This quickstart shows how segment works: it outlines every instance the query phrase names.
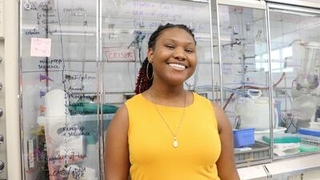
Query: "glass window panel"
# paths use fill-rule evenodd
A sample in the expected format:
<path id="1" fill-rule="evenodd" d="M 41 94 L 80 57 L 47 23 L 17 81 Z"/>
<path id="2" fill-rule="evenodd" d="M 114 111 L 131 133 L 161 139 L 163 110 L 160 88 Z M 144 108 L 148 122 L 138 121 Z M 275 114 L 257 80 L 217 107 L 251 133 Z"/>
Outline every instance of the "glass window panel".
<path id="1" fill-rule="evenodd" d="M 251 149 L 243 153 L 240 146 L 235 144 L 235 156 L 238 167 L 246 166 L 246 161 L 245 157 L 250 153 L 257 152 L 257 156 L 251 158 L 250 163 L 261 163 L 271 159 L 270 146 L 266 143 L 262 143 L 262 136 L 256 135 L 263 131 L 267 134 L 270 133 L 269 104 L 268 98 L 269 94 L 268 90 L 269 56 L 267 46 L 266 21 L 265 10 L 236 6 L 219 5 L 219 12 L 221 45 L 222 77 L 223 99 L 224 103 L 223 106 L 231 123 L 235 129 L 246 130 L 244 129 L 254 128 L 255 135 L 251 134 L 255 141 L 248 145 Z M 278 59 L 281 57 L 278 49 L 273 52 L 273 58 Z M 263 104 L 255 104 L 262 99 Z M 215 77 L 220 77 L 217 73 Z"/>
<path id="2" fill-rule="evenodd" d="M 152 0 L 132 1 L 128 0 L 120 3 L 115 3 L 108 1 L 103 1 L 102 23 L 103 73 L 104 82 L 108 82 L 103 85 L 104 89 L 104 101 L 113 104 L 120 105 L 126 100 L 127 94 L 133 94 L 136 84 L 136 77 L 141 66 L 147 55 L 147 45 L 150 35 L 159 25 L 163 25 L 167 23 L 180 24 L 184 24 L 193 29 L 197 43 L 197 53 L 199 65 L 193 76 L 189 78 L 185 84 L 187 89 L 206 93 L 212 91 L 212 61 L 211 37 L 210 10 L 209 2 L 204 1 L 200 2 L 175 0 L 175 1 L 161 1 Z M 130 56 L 119 58 L 110 55 L 120 53 L 130 54 Z M 210 98 L 212 98 L 212 93 L 210 93 Z"/>
<path id="3" fill-rule="evenodd" d="M 98 78 L 98 65 L 96 61 L 97 41 L 96 25 L 97 13 L 96 9 L 97 1 L 82 1 L 60 0 L 51 1 L 41 0 L 31 0 L 21 3 L 21 25 L 20 30 L 21 56 L 21 107 L 22 133 L 24 176 L 26 180 L 43 179 L 78 179 L 82 178 L 91 179 L 99 178 L 99 149 L 97 143 L 101 134 L 98 130 Z"/>
<path id="4" fill-rule="evenodd" d="M 273 71 L 272 77 L 274 82 L 276 82 L 276 86 L 274 86 L 274 95 L 277 108 L 277 113 L 279 121 L 279 126 L 286 128 L 286 132 L 302 138 L 301 145 L 295 148 L 291 148 L 292 152 L 298 148 L 302 149 L 306 147 L 311 148 L 315 147 L 308 137 L 299 134 L 302 127 L 307 131 L 315 126 L 316 122 L 315 117 L 320 98 L 318 93 L 319 79 L 319 41 L 320 39 L 318 31 L 320 19 L 319 17 L 320 11 L 318 13 L 314 10 L 311 11 L 305 8 L 296 8 L 292 11 L 290 6 L 282 6 L 283 9 L 273 8 L 270 9 L 270 22 L 271 44 L 272 49 L 280 50 L 281 57 L 276 61 L 277 65 L 272 65 Z M 292 154 L 279 149 L 275 148 L 274 153 L 276 160 Z M 300 156 L 306 153 L 305 151 L 296 151 L 295 155 Z M 277 134 L 275 136 L 283 136 Z"/>

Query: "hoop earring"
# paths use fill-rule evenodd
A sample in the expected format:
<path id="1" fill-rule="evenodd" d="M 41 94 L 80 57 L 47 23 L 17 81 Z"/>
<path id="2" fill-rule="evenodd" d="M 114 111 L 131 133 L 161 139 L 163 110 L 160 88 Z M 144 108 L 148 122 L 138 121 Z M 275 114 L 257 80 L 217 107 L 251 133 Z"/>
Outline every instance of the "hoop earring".
<path id="1" fill-rule="evenodd" d="M 151 81 L 153 79 L 154 75 L 153 72 L 151 78 L 149 76 L 149 64 L 152 64 L 148 61 L 146 68 L 146 75 L 148 80 Z"/>

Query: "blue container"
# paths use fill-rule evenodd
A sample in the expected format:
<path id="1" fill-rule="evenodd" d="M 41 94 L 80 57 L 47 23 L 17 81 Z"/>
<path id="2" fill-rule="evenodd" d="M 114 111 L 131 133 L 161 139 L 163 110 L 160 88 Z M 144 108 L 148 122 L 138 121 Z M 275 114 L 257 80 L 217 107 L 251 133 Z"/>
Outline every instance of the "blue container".
<path id="1" fill-rule="evenodd" d="M 316 129 L 304 128 L 299 128 L 298 131 L 298 133 L 306 135 L 308 135 L 320 137 L 320 130 Z"/>
<path id="2" fill-rule="evenodd" d="M 243 129 L 239 129 L 233 130 L 234 147 L 237 148 L 245 147 L 249 147 L 255 144 L 254 133 L 255 128 L 247 128 Z"/>

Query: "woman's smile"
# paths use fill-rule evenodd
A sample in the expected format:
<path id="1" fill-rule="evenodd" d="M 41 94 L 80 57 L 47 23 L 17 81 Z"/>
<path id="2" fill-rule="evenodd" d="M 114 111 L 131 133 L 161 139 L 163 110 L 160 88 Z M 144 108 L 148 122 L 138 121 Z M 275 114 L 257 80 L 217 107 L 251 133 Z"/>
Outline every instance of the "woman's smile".
<path id="1" fill-rule="evenodd" d="M 176 70 L 177 70 L 181 71 L 186 69 L 187 67 L 184 65 L 176 63 L 168 63 L 169 66 Z"/>

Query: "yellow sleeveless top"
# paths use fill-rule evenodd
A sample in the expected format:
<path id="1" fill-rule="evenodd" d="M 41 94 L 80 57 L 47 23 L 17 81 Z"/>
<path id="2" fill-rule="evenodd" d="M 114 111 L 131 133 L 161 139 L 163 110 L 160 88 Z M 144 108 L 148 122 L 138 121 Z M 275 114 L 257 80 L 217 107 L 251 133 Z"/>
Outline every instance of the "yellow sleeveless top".
<path id="1" fill-rule="evenodd" d="M 125 104 L 128 110 L 129 116 L 129 128 L 128 132 L 129 156 L 131 165 L 130 170 L 131 180 L 219 180 L 216 164 L 221 151 L 221 145 L 218 130 L 217 122 L 211 102 L 205 98 L 193 92 L 194 96 L 194 103 L 185 108 L 169 107 L 158 105 L 157 106 L 161 116 L 158 113 L 155 105 L 139 94 L 128 100 Z M 173 136 L 169 128 L 170 127 L 175 133 L 184 111 L 182 123 L 177 134 L 178 144 L 177 148 L 173 147 Z M 163 118 L 168 124 L 168 126 L 164 123 Z"/>

